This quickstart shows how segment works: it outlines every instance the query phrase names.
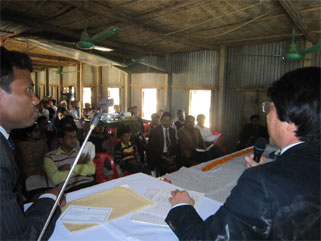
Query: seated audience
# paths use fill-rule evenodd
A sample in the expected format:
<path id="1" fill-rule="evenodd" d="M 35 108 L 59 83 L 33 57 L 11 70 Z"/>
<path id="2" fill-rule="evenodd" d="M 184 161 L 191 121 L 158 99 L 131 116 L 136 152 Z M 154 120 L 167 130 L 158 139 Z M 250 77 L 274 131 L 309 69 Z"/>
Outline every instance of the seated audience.
<path id="1" fill-rule="evenodd" d="M 50 152 L 45 155 L 44 162 L 44 168 L 47 175 L 52 184 L 56 186 L 61 186 L 65 180 L 72 165 L 79 151 L 76 147 L 78 139 L 77 138 L 77 133 L 75 129 L 71 127 L 65 127 L 59 131 L 58 135 L 60 144 L 59 148 Z M 93 176 L 95 173 L 95 165 L 89 154 L 85 154 L 83 153 L 80 158 L 78 163 L 73 171 L 73 175 L 70 179 L 66 187 L 66 191 L 74 191 L 86 187 L 90 186 L 95 184 Z"/>
<path id="2" fill-rule="evenodd" d="M 52 121 L 51 120 L 50 127 L 50 131 L 55 132 L 53 133 L 57 133 L 57 130 L 60 128 L 61 124 L 61 120 L 65 118 L 67 116 L 67 112 L 65 108 L 61 107 L 60 106 L 57 110 L 56 115 Z"/>
<path id="3" fill-rule="evenodd" d="M 157 113 L 153 113 L 151 116 L 151 124 L 150 128 L 152 129 L 160 125 L 160 120 L 161 116 Z"/>
<path id="4" fill-rule="evenodd" d="M 140 158 L 137 146 L 130 141 L 130 131 L 129 127 L 125 126 L 121 126 L 118 130 L 118 134 L 120 137 L 120 142 L 116 144 L 115 149 L 115 159 L 117 164 L 119 164 L 122 169 L 133 173 L 142 172 L 150 175 L 150 171 L 148 167 L 140 161 Z"/>
<path id="5" fill-rule="evenodd" d="M 81 118 L 80 108 L 80 104 L 79 101 L 71 101 L 71 105 L 72 107 L 70 111 L 70 113 L 76 121 L 77 120 Z"/>
<path id="6" fill-rule="evenodd" d="M 169 166 L 173 164 L 177 164 L 177 159 L 178 149 L 177 142 L 174 129 L 170 127 L 172 120 L 171 114 L 168 112 L 164 112 L 161 118 L 161 124 L 152 129 L 149 136 L 149 141 L 147 155 L 148 163 L 152 170 L 158 169 L 160 176 L 164 175 L 169 172 Z"/>
<path id="7" fill-rule="evenodd" d="M 238 147 L 238 150 L 243 149 L 250 146 L 253 146 L 259 137 L 263 137 L 267 140 L 269 139 L 268 135 L 267 128 L 259 124 L 259 115 L 252 115 L 250 118 L 251 123 L 246 124 L 243 128 L 240 135 Z"/>
<path id="8" fill-rule="evenodd" d="M 86 115 L 88 117 L 90 113 L 91 105 L 90 103 L 85 103 Z"/>
<path id="9" fill-rule="evenodd" d="M 46 108 L 49 112 L 49 116 L 48 120 L 52 120 L 54 117 L 56 113 L 57 108 L 55 107 L 57 106 L 54 106 L 51 99 L 43 99 L 43 104 L 44 108 Z"/>
<path id="10" fill-rule="evenodd" d="M 177 111 L 177 116 L 178 120 L 174 122 L 173 128 L 174 128 L 176 135 L 176 139 L 179 139 L 178 134 L 178 130 L 182 127 L 184 126 L 185 120 L 185 111 L 182 109 L 181 109 Z"/>
<path id="11" fill-rule="evenodd" d="M 88 114 L 88 119 L 91 120 L 93 119 L 96 113 L 96 109 L 92 107 L 91 109 L 90 107 L 89 116 Z"/>
<path id="12" fill-rule="evenodd" d="M 215 142 L 220 136 L 220 134 L 216 135 L 213 135 L 211 129 L 204 126 L 205 119 L 205 115 L 201 114 L 200 113 L 197 117 L 197 124 L 195 127 L 199 129 L 203 140 L 204 140 L 206 146 L 208 146 L 212 144 L 214 145 L 213 147 L 215 150 L 214 157 L 218 157 L 223 155 L 223 152 L 219 146 L 215 144 Z M 213 151 L 214 153 L 214 150 Z"/>
<path id="13" fill-rule="evenodd" d="M 40 132 L 40 139 L 41 139 L 46 142 L 46 143 L 48 147 L 49 148 L 51 141 L 54 136 L 54 133 L 49 130 L 49 124 L 48 120 L 45 116 L 42 116 L 38 117 L 36 122 L 37 122 Z"/>
<path id="14" fill-rule="evenodd" d="M 163 109 L 159 109 L 157 112 L 157 114 L 161 117 L 163 115 L 164 111 Z"/>
<path id="15" fill-rule="evenodd" d="M 93 131 L 90 137 L 89 136 L 89 141 L 93 143 L 95 146 L 95 152 L 97 153 L 104 152 L 109 154 L 112 156 L 114 156 L 114 143 L 113 145 L 114 140 L 109 136 L 104 124 L 102 121 L 99 121 L 99 122 Z"/>
<path id="16" fill-rule="evenodd" d="M 48 152 L 48 148 L 46 143 L 40 137 L 40 129 L 37 124 L 33 124 L 33 125 L 22 130 L 22 134 L 23 140 L 16 142 L 16 156 L 17 163 L 20 168 L 22 174 L 23 180 L 32 175 L 39 175 L 44 176 L 46 175 L 43 168 L 43 161 L 44 155 Z M 45 118 L 47 117 L 42 116 Z"/>
<path id="17" fill-rule="evenodd" d="M 168 214 L 165 220 L 180 240 L 320 240 L 320 119 L 320 83 L 321 69 L 316 67 L 296 69 L 288 73 L 272 84 L 268 91 L 269 101 L 263 103 L 263 109 L 267 114 L 267 122 L 270 139 L 270 143 L 281 149 L 281 154 L 275 161 L 260 165 L 253 160 L 253 154 L 246 158 L 246 163 L 256 167 L 246 169 L 239 179 L 228 198 L 215 214 L 203 220 L 193 207 L 194 202 L 186 191 L 173 190 L 172 197 L 168 199 L 173 207 Z"/>
<path id="18" fill-rule="evenodd" d="M 57 149 L 59 146 L 59 139 L 58 132 L 64 128 L 67 127 L 71 127 L 76 130 L 77 134 L 77 139 L 78 139 L 76 148 L 77 147 L 78 149 L 82 143 L 83 139 L 82 132 L 79 131 L 74 121 L 72 116 L 68 115 L 66 117 L 60 120 L 59 125 L 57 130 L 57 134 L 53 135 L 53 136 L 50 143 L 49 148 L 50 151 L 53 150 Z"/>
<path id="19" fill-rule="evenodd" d="M 202 162 L 207 161 L 213 159 L 217 157 L 216 148 L 212 147 L 210 150 L 206 150 L 206 145 L 204 141 L 198 128 L 194 127 L 195 119 L 192 115 L 187 115 L 186 119 L 183 127 L 179 129 L 178 134 L 179 139 L 178 140 L 179 147 L 183 162 L 185 166 L 190 166 L 192 162 Z"/>
<path id="20" fill-rule="evenodd" d="M 35 112 L 35 121 L 38 117 L 43 116 L 45 116 L 48 120 L 49 118 L 49 114 L 50 116 L 49 110 L 46 109 L 44 105 L 44 102 L 48 102 L 45 100 L 41 100 L 37 106 L 36 106 L 37 108 Z"/>
<path id="21" fill-rule="evenodd" d="M 112 114 L 120 116 L 124 116 L 124 113 L 121 112 L 120 109 L 119 105 L 114 105 L 114 113 Z"/>
<path id="22" fill-rule="evenodd" d="M 212 144 L 212 143 L 216 141 L 219 137 L 218 135 L 213 135 L 211 129 L 204 126 L 205 119 L 205 115 L 201 114 L 200 113 L 197 117 L 197 125 L 195 127 L 199 129 L 202 137 L 204 141 Z"/>
<path id="23" fill-rule="evenodd" d="M 21 175 L 21 180 L 24 184 L 24 194 L 28 202 L 29 201 L 33 201 L 37 199 L 39 195 L 49 188 L 46 175 L 43 166 L 44 155 L 48 152 L 48 147 L 46 142 L 40 138 L 40 129 L 36 123 L 31 126 L 23 129 L 21 129 L 22 135 L 22 139 L 16 141 L 16 146 L 15 159 L 19 168 Z M 28 181 L 30 178 L 37 181 L 37 187 L 28 185 Z M 46 118 L 45 115 L 41 117 Z"/>

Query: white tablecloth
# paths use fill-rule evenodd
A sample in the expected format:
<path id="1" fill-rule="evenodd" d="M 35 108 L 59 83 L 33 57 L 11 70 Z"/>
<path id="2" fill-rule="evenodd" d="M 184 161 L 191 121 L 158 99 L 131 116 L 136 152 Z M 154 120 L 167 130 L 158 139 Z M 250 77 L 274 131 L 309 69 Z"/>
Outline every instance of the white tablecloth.
<path id="1" fill-rule="evenodd" d="M 229 161 L 221 164 L 206 172 L 202 171 L 202 168 L 211 163 L 219 159 L 238 153 L 239 152 L 235 152 L 219 158 L 193 166 L 189 168 L 183 167 L 179 170 L 175 172 L 168 174 L 164 175 L 164 177 L 170 180 L 175 185 L 185 189 L 205 193 L 205 197 L 215 200 L 219 202 L 224 203 L 233 188 L 237 183 L 237 181 L 245 169 L 245 161 L 244 157 L 250 155 L 251 153 L 244 154 L 240 156 L 236 157 Z M 276 148 L 269 145 L 268 144 L 263 155 L 266 156 L 271 152 L 276 150 Z M 267 161 L 273 161 L 268 159 Z"/>
<path id="2" fill-rule="evenodd" d="M 114 241 L 121 240 L 163 241 L 178 240 L 173 232 L 167 227 L 133 221 L 131 219 L 133 213 L 131 213 L 122 217 L 100 225 L 74 233 L 70 232 L 58 221 L 54 232 L 49 241 L 64 240 L 84 240 L 88 241 L 95 240 L 110 240 Z M 101 184 L 74 192 L 67 195 L 67 202 L 73 200 L 125 184 L 128 184 L 131 189 L 142 195 L 144 195 L 146 191 L 151 188 L 155 189 L 168 188 L 176 189 L 177 187 L 173 185 L 144 174 L 140 173 L 117 179 Z M 200 216 L 204 219 L 216 212 L 220 205 L 220 203 L 205 197 L 202 201 L 201 206 L 198 210 Z"/>

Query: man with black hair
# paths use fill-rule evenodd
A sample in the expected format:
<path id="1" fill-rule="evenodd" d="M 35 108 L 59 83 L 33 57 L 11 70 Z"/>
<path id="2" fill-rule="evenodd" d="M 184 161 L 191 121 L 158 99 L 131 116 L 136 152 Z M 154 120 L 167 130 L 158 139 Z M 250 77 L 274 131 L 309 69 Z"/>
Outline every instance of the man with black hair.
<path id="1" fill-rule="evenodd" d="M 175 131 L 170 126 L 172 122 L 172 115 L 168 112 L 164 112 L 161 118 L 161 124 L 154 128 L 150 131 L 148 148 L 147 152 L 147 156 L 148 162 L 151 168 L 154 169 L 154 168 L 158 169 L 160 176 L 165 175 L 169 170 L 169 166 L 177 163 L 177 157 L 178 151 L 177 140 L 175 136 Z"/>
<path id="2" fill-rule="evenodd" d="M 74 162 L 79 151 L 76 147 L 78 141 L 76 129 L 73 127 L 64 127 L 58 131 L 58 137 L 60 145 L 58 149 L 52 151 L 46 154 L 44 158 L 44 169 L 46 173 L 48 178 L 54 186 L 62 186 L 68 174 L 71 167 Z M 81 189 L 82 188 L 91 186 L 95 184 L 93 175 L 95 174 L 95 165 L 93 162 L 93 157 L 88 153 L 83 153 L 80 158 L 67 185 L 65 190 L 69 192 Z M 93 145 L 90 141 L 89 143 Z"/>
<path id="3" fill-rule="evenodd" d="M 268 91 L 271 101 L 263 103 L 263 110 L 267 113 L 267 121 L 270 138 L 270 143 L 281 149 L 281 156 L 272 162 L 260 165 L 253 160 L 253 155 L 245 158 L 248 169 L 242 174 L 227 200 L 217 212 L 203 221 L 192 206 L 194 202 L 186 191 L 173 191 L 172 196 L 169 200 L 173 207 L 165 220 L 180 240 L 320 240 L 320 83 L 321 69 L 316 67 L 298 69 L 288 73 L 272 84 Z"/>
<path id="4" fill-rule="evenodd" d="M 32 68 L 31 61 L 28 55 L 19 52 L 9 51 L 1 47 L 0 89 L 0 182 L 0 240 L 36 240 L 38 237 L 47 219 L 57 197 L 60 189 L 53 189 L 47 193 L 40 196 L 25 212 L 23 205 L 22 187 L 19 181 L 19 172 L 11 149 L 13 146 L 9 139 L 9 133 L 12 129 L 19 128 L 24 128 L 32 125 L 34 121 L 34 115 L 35 107 L 39 102 L 33 91 L 33 83 L 31 77 Z M 61 212 L 58 206 L 43 237 L 46 241 L 50 237 L 54 229 L 55 223 Z M 65 206 L 65 199 L 60 200 L 60 206 Z"/>
<path id="5" fill-rule="evenodd" d="M 255 114 L 250 117 L 250 123 L 245 124 L 241 132 L 237 149 L 240 150 L 250 146 L 253 146 L 258 138 L 261 137 L 266 138 L 264 139 L 268 140 L 268 135 L 267 128 L 259 124 L 260 119 L 259 115 Z"/>

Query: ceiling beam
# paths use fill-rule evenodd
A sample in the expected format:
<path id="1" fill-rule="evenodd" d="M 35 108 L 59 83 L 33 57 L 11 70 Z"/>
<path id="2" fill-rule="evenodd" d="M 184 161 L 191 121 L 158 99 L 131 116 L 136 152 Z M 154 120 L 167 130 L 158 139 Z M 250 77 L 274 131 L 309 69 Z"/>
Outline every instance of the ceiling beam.
<path id="1" fill-rule="evenodd" d="M 315 44 L 318 42 L 318 41 L 315 35 L 310 31 L 309 27 L 305 24 L 297 10 L 296 10 L 290 0 L 279 0 L 280 5 L 281 5 L 289 17 L 293 22 L 298 29 L 305 35 L 306 39 L 310 41 Z"/>
<path id="2" fill-rule="evenodd" d="M 62 61 L 67 62 L 74 62 L 75 64 L 79 64 L 80 62 L 76 60 L 69 58 L 59 56 L 49 55 L 40 54 L 32 53 L 28 53 L 29 56 L 33 58 L 37 58 L 50 60 Z"/>
<path id="3" fill-rule="evenodd" d="M 81 33 L 73 31 L 72 30 L 54 26 L 46 23 L 47 24 L 38 23 L 40 22 L 36 19 L 32 19 L 27 16 L 23 15 L 20 13 L 9 11 L 5 11 L 1 12 L 1 20 L 5 20 L 20 24 L 22 23 L 27 26 L 35 29 L 42 30 L 47 32 L 59 34 L 61 36 L 65 36 L 70 38 L 74 41 L 78 41 Z M 111 41 L 107 39 L 108 40 L 104 40 L 105 43 L 109 45 L 107 46 L 111 48 L 118 49 L 117 48 L 122 50 L 125 52 L 127 51 L 133 53 L 140 55 L 138 54 L 144 53 L 150 51 L 148 48 L 141 48 L 136 46 L 120 43 L 113 41 Z"/>
<path id="4" fill-rule="evenodd" d="M 79 8 L 85 8 L 86 10 L 99 15 L 111 17 L 120 21 L 127 24 L 137 28 L 137 27 L 156 35 L 157 38 L 163 39 L 165 38 L 171 41 L 185 45 L 200 46 L 198 47 L 206 49 L 218 47 L 219 46 L 209 46 L 208 44 L 204 45 L 201 43 L 191 39 L 186 39 L 181 37 L 167 36 L 168 30 L 162 29 L 156 26 L 160 25 L 158 22 L 153 24 L 147 24 L 143 21 L 138 18 L 130 16 L 121 12 L 121 11 L 115 8 L 108 6 L 108 1 L 103 2 L 104 4 L 99 3 L 95 2 L 91 2 L 88 4 L 82 5 L 82 2 L 78 1 L 61 0 L 64 2 L 70 4 Z M 149 20 L 150 23 L 153 20 Z"/>

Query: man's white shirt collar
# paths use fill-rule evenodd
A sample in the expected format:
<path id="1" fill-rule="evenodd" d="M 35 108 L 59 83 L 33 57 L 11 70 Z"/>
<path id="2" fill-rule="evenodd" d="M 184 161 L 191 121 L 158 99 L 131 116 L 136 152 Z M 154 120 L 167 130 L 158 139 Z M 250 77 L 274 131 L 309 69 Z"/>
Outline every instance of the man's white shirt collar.
<path id="1" fill-rule="evenodd" d="M 9 138 L 9 134 L 0 124 L 0 131 L 4 137 L 8 140 Z"/>
<path id="2" fill-rule="evenodd" d="M 289 145 L 282 149 L 280 154 L 282 155 L 282 154 L 291 148 L 302 143 L 305 143 L 301 141 L 302 142 L 299 142 Z"/>

